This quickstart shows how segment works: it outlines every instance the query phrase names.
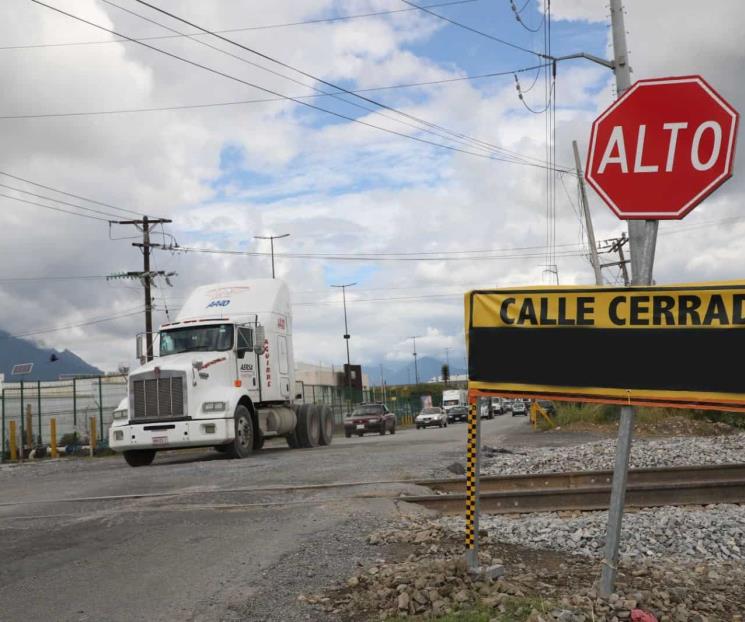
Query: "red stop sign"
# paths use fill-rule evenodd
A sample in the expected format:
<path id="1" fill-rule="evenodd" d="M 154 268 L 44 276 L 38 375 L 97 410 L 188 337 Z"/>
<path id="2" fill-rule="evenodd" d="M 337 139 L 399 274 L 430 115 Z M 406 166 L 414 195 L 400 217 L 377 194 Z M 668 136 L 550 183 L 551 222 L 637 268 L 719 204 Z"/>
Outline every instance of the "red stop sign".
<path id="1" fill-rule="evenodd" d="M 739 115 L 700 75 L 638 81 L 593 122 L 586 172 L 586 179 L 620 219 L 680 219 L 731 176 Z"/>

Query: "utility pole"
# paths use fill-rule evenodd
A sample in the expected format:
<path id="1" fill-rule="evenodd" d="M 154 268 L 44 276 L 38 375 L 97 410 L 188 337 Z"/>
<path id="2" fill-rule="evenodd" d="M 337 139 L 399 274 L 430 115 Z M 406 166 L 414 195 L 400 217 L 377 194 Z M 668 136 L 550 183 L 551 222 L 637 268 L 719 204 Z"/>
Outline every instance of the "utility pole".
<path id="1" fill-rule="evenodd" d="M 347 362 L 346 375 L 348 394 L 351 401 L 351 368 L 349 344 L 350 335 L 349 335 L 347 315 L 346 304 L 346 288 L 356 285 L 357 282 L 338 285 L 331 285 L 331 287 L 342 289 L 343 299 L 345 330 L 344 337 L 346 345 Z"/>
<path id="2" fill-rule="evenodd" d="M 143 233 L 143 243 L 132 243 L 133 246 L 141 248 L 143 256 L 143 273 L 131 272 L 111 276 L 106 278 L 138 278 L 142 281 L 144 288 L 145 306 L 146 357 L 149 362 L 153 357 L 152 328 L 152 306 L 151 287 L 154 276 L 172 277 L 173 273 L 167 274 L 161 271 L 154 273 L 150 271 L 150 247 L 161 247 L 161 244 L 150 244 L 150 233 L 152 228 L 160 224 L 167 224 L 173 222 L 169 219 L 150 219 L 146 215 L 140 220 L 116 221 L 115 224 L 126 225 L 133 225 Z"/>
<path id="3" fill-rule="evenodd" d="M 270 240 L 271 252 L 272 278 L 273 280 L 275 277 L 274 248 L 274 240 L 288 237 L 291 235 L 288 233 L 276 236 L 254 236 L 255 239 Z"/>
<path id="4" fill-rule="evenodd" d="M 606 536 L 599 591 L 601 595 L 608 596 L 614 591 L 619 555 L 619 549 L 634 421 L 634 409 L 631 405 L 621 407 L 617 445 Z M 630 247 L 633 285 L 651 285 L 658 227 L 658 221 L 651 220 L 643 221 L 630 220 L 628 224 Z M 631 84 L 624 15 L 622 0 L 610 0 L 610 4 L 614 57 L 614 69 L 618 97 L 621 97 Z"/>
<path id="5" fill-rule="evenodd" d="M 609 253 L 618 253 L 619 257 L 619 261 L 603 263 L 599 266 L 602 268 L 617 266 L 621 268 L 625 285 L 627 288 L 630 284 L 630 280 L 627 266 L 629 262 L 625 257 L 623 247 L 630 241 L 624 232 L 621 237 L 603 241 L 599 245 L 599 249 Z"/>
<path id="6" fill-rule="evenodd" d="M 594 229 L 591 218 L 584 180 L 581 165 L 579 151 L 577 141 L 572 142 L 580 192 L 582 206 L 584 215 L 589 247 L 591 255 L 590 256 L 591 262 L 595 276 L 596 285 L 603 286 L 603 280 L 600 266 L 595 238 Z"/>
<path id="7" fill-rule="evenodd" d="M 415 380 L 417 386 L 419 383 L 418 367 L 417 363 L 416 340 L 417 336 L 413 336 L 409 338 L 413 340 L 413 352 L 415 372 Z"/>
<path id="8" fill-rule="evenodd" d="M 383 367 L 381 363 L 380 365 L 381 384 L 382 390 L 383 400 L 383 404 L 386 404 L 387 400 L 386 391 L 385 380 L 384 378 Z"/>

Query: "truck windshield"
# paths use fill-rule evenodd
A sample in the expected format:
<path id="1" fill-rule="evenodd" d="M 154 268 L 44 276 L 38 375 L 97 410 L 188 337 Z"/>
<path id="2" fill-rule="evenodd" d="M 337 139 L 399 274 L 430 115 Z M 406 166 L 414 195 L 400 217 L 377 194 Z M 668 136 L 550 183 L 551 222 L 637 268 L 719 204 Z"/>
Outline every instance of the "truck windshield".
<path id="1" fill-rule="evenodd" d="M 443 402 L 443 406 L 457 405 L 459 404 L 459 400 L 457 399 L 451 399 L 447 400 L 444 400 Z"/>
<path id="2" fill-rule="evenodd" d="M 233 345 L 233 334 L 234 330 L 232 324 L 218 324 L 220 325 L 198 326 L 172 329 L 160 332 L 160 357 L 184 352 L 201 351 L 226 351 L 231 349 Z"/>

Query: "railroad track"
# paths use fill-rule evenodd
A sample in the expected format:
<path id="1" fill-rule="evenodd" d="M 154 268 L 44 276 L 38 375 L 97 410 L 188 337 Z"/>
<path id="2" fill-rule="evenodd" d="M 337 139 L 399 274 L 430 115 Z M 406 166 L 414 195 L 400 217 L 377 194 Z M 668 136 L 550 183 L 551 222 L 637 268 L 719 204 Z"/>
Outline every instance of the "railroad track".
<path id="1" fill-rule="evenodd" d="M 583 472 L 555 473 L 501 477 L 495 476 L 482 477 L 480 481 L 480 508 L 483 513 L 499 514 L 575 510 L 600 510 L 608 508 L 610 498 L 612 471 L 587 471 Z M 653 507 L 672 505 L 703 505 L 717 503 L 745 503 L 745 464 L 729 464 L 686 467 L 629 470 L 625 505 L 632 508 Z M 442 494 L 402 497 L 405 501 L 419 504 L 446 514 L 459 514 L 465 511 L 465 479 L 423 480 L 417 482 Z"/>

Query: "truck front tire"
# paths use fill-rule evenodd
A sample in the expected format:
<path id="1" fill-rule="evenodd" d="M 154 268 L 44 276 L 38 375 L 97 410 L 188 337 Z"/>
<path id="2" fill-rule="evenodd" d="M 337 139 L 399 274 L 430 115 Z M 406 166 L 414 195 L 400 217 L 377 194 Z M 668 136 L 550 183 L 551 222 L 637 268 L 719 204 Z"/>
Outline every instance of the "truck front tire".
<path id="1" fill-rule="evenodd" d="M 239 405 L 236 409 L 234 417 L 234 429 L 235 433 L 234 440 L 230 443 L 226 445 L 227 449 L 226 453 L 232 458 L 238 459 L 247 457 L 252 453 L 254 446 L 254 427 L 250 411 L 244 405 Z"/>
<path id="2" fill-rule="evenodd" d="M 132 450 L 124 451 L 123 453 L 125 460 L 129 466 L 134 467 L 146 466 L 152 463 L 156 454 L 156 450 L 148 449 L 142 450 Z"/>

